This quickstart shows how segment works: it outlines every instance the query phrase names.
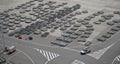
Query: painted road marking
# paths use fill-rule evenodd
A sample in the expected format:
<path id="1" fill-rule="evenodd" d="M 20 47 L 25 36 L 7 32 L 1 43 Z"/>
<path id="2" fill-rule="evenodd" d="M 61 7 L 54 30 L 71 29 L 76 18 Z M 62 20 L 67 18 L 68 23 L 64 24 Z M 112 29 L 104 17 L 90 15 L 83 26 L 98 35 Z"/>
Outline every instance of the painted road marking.
<path id="1" fill-rule="evenodd" d="M 50 61 L 55 58 L 61 55 L 59 55 L 59 54 L 47 51 L 38 49 L 36 48 L 34 48 L 35 50 L 39 52 L 49 61 Z"/>
<path id="2" fill-rule="evenodd" d="M 18 49 L 17 50 L 21 52 L 26 56 L 29 58 L 32 63 L 32 64 L 36 64 L 35 63 L 30 56 L 26 53 Z"/>
<path id="3" fill-rule="evenodd" d="M 116 57 L 115 57 L 112 63 L 112 64 L 116 64 L 116 61 L 119 62 L 120 62 L 120 55 Z M 120 63 L 119 63 L 119 64 L 120 64 Z"/>
<path id="4" fill-rule="evenodd" d="M 29 58 L 32 63 L 32 64 L 36 64 L 35 63 L 32 59 L 28 54 L 24 52 L 19 49 L 15 49 L 19 51 L 19 54 L 21 52 L 22 53 Z M 5 46 L 10 47 L 8 45 Z M 0 46 L 2 46 L 1 43 Z M 17 52 L 17 54 L 18 54 L 18 53 Z"/>
<path id="5" fill-rule="evenodd" d="M 120 55 L 118 56 L 117 56 L 115 60 L 118 61 L 120 61 Z"/>
<path id="6" fill-rule="evenodd" d="M 79 60 L 75 60 L 70 64 L 85 64 L 85 63 Z"/>
<path id="7" fill-rule="evenodd" d="M 98 60 L 106 51 L 114 45 L 115 44 L 111 44 L 111 45 L 107 47 L 102 49 L 89 54 L 86 54 Z"/>

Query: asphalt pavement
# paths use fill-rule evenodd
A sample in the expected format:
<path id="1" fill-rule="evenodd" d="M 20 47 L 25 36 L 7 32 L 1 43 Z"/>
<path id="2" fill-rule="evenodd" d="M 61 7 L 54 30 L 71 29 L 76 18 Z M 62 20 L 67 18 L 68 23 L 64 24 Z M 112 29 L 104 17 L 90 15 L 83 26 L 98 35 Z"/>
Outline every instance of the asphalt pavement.
<path id="1" fill-rule="evenodd" d="M 60 47 L 48 45 L 43 45 L 51 42 L 48 41 L 50 41 L 56 38 L 56 37 L 50 35 L 50 36 L 45 39 L 46 38 L 41 38 L 39 37 L 38 39 L 33 41 L 23 40 L 16 39 L 12 37 L 5 36 L 5 42 L 6 46 L 16 46 L 17 52 L 9 57 L 8 58 L 17 64 L 21 63 L 24 64 L 75 64 L 75 63 L 78 64 L 118 64 L 120 63 L 119 59 L 120 51 L 120 32 L 119 32 L 113 36 L 106 41 L 104 42 L 96 42 L 96 43 L 91 45 L 90 47 L 91 53 L 90 53 L 86 55 L 82 55 L 81 56 L 80 51 L 83 47 L 79 46 L 74 48 L 72 48 L 72 44 L 71 43 L 71 48 L 69 47 Z M 102 9 L 106 9 L 113 10 L 120 9 L 119 6 L 120 5 L 118 0 L 110 0 L 108 3 L 108 0 L 102 1 L 104 0 L 81 0 L 79 1 L 83 1 L 79 3 L 82 4 L 84 10 L 84 7 L 88 6 L 92 8 L 94 8 L 94 6 L 98 7 Z M 12 7 L 14 5 L 15 6 L 17 6 L 17 4 L 15 4 L 19 2 L 19 4 L 24 2 L 24 0 L 20 1 L 13 0 L 11 1 L 6 0 L 1 0 L 0 5 L 0 11 L 2 11 Z M 70 2 L 77 2 L 77 0 L 72 1 L 70 0 Z M 11 2 L 16 2 L 12 6 Z M 25 60 L 27 61 L 24 63 L 23 62 Z M 40 38 L 40 41 L 39 43 L 39 38 Z M 0 39 L 2 39 L 1 36 Z M 6 3 L 7 1 L 7 5 Z M 42 45 L 41 43 L 42 41 Z M 75 44 L 74 46 L 76 46 Z M 117 58 L 117 62 L 116 60 Z M 114 5 L 111 5 L 112 4 Z M 47 39 L 49 40 L 46 40 Z M 100 57 L 97 57 L 98 56 Z"/>

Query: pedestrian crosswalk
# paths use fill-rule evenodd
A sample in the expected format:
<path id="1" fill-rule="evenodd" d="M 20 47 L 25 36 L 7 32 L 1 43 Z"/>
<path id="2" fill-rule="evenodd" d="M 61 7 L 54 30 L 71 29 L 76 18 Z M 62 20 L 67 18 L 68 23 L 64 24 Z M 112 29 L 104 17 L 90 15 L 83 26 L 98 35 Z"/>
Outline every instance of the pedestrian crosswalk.
<path id="1" fill-rule="evenodd" d="M 120 62 L 120 55 L 116 57 L 115 60 Z"/>
<path id="2" fill-rule="evenodd" d="M 50 61 L 55 58 L 61 55 L 59 55 L 59 54 L 47 51 L 35 48 L 35 50 L 42 54 L 48 61 Z"/>

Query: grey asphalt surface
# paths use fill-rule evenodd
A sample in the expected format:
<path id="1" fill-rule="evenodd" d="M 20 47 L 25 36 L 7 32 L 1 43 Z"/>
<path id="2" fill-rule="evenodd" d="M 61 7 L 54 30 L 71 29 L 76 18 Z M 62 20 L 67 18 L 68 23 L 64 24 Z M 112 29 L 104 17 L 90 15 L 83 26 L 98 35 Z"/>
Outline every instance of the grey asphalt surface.
<path id="1" fill-rule="evenodd" d="M 30 46 L 29 42 L 24 42 L 13 39 L 9 38 L 11 39 L 8 38 L 6 44 L 6 45 L 11 46 L 13 45 L 17 47 L 17 49 L 18 49 L 23 52 L 30 56 L 31 58 L 35 63 L 35 64 L 44 63 L 47 61 L 44 56 L 32 48 L 31 49 L 31 44 Z M 11 42 L 12 42 L 12 43 L 11 44 Z M 42 59 L 41 60 L 41 58 L 42 58 Z"/>
<path id="2" fill-rule="evenodd" d="M 69 48 L 66 49 L 64 48 L 55 47 L 42 45 L 38 43 L 27 41 L 18 40 L 13 38 L 6 37 L 5 39 L 6 41 L 6 45 L 10 46 L 12 45 L 16 46 L 19 51 L 21 51 L 29 56 L 29 60 L 31 60 L 32 59 L 35 64 L 45 64 L 47 60 L 44 56 L 34 49 L 35 48 L 42 49 L 40 50 L 45 50 L 51 52 L 57 53 L 61 55 L 60 56 L 56 58 L 51 61 L 50 61 L 46 64 L 70 64 L 76 59 L 82 61 L 86 64 L 111 64 L 115 57 L 119 55 L 120 53 L 120 46 L 119 48 L 120 44 L 119 40 L 120 38 L 120 33 L 115 34 L 112 38 L 111 38 L 105 42 L 99 44 L 93 45 L 91 47 L 92 52 L 94 52 L 104 48 L 112 44 L 113 43 L 117 43 L 109 49 L 102 57 L 98 60 L 90 56 L 86 55 L 82 56 L 84 55 L 80 55 L 79 51 L 83 48 L 79 47 L 81 48 L 75 48 L 74 50 Z M 110 4 L 114 1 L 113 0 L 112 0 L 109 2 L 108 3 L 103 1 L 103 0 L 102 1 L 104 4 L 105 5 L 101 4 L 97 5 L 99 6 L 103 6 L 112 8 L 119 9 L 119 7 L 115 7 L 120 5 L 116 2 L 119 0 L 114 0 L 115 2 L 113 3 L 113 7 L 112 5 L 107 5 Z M 3 0 L 2 5 L 0 2 L 1 6 L 2 6 L 6 5 L 3 3 L 5 3 Z M 88 0 L 84 0 L 84 2 L 82 2 L 83 5 L 85 1 L 86 1 Z M 9 5 L 11 2 L 13 1 L 9 2 Z M 94 4 L 100 3 L 98 2 Z M 31 63 L 28 64 L 32 64 L 32 60 Z M 95 0 L 97 1 L 99 0 Z M 109 0 L 105 0 L 107 1 Z M 90 2 L 92 2 L 91 0 Z M 88 5 L 90 5 L 89 3 Z"/>
<path id="3" fill-rule="evenodd" d="M 13 45 L 15 45 L 18 49 L 23 51 L 24 52 L 28 54 L 35 63 L 36 64 L 43 63 L 43 64 L 47 61 L 43 55 L 42 55 L 35 50 L 34 48 L 36 48 L 52 52 L 60 54 L 61 56 L 52 60 L 53 61 L 48 62 L 48 64 L 54 64 L 52 63 L 60 64 L 62 63 L 69 64 L 73 62 L 73 60 L 78 59 L 76 60 L 80 60 L 86 63 L 87 64 L 92 64 L 96 63 L 98 64 L 102 64 L 102 62 L 108 62 L 109 64 L 109 60 L 110 62 L 112 58 L 113 60 L 115 55 L 116 57 L 119 53 L 118 49 L 119 49 L 119 44 L 117 44 L 111 48 L 109 52 L 108 50 L 105 54 L 105 56 L 103 56 L 101 60 L 97 60 L 94 58 L 87 55 L 82 56 L 82 54 L 81 56 L 78 50 L 78 52 L 68 49 L 61 48 L 55 47 L 49 47 L 42 45 L 32 42 L 23 41 L 12 38 L 6 37 L 7 41 L 6 44 L 10 46 Z M 94 48 L 90 49 L 95 51 L 96 49 L 96 51 L 105 47 L 107 47 L 105 46 L 108 45 L 105 43 L 102 43 L 102 44 L 94 46 L 92 47 Z M 106 61 L 104 59 L 108 58 L 108 55 L 109 57 L 109 58 L 111 57 L 111 59 Z M 111 52 L 111 53 L 110 55 L 112 56 L 109 56 L 108 53 L 109 53 Z M 117 54 L 112 54 L 112 52 L 113 52 Z M 117 45 L 118 48 L 116 48 L 116 45 Z M 117 37 L 116 35 L 116 37 L 115 40 Z M 107 42 L 108 43 L 109 45 L 109 42 Z M 111 41 L 110 39 L 109 41 Z M 117 51 L 118 53 L 116 53 Z"/>
<path id="4" fill-rule="evenodd" d="M 109 49 L 99 60 L 101 62 L 103 62 L 103 64 L 109 64 L 113 62 L 114 58 L 118 55 L 120 55 L 120 49 L 119 51 L 120 47 L 119 48 L 120 44 L 120 41 L 116 42 L 113 43 L 117 43 Z"/>
<path id="5" fill-rule="evenodd" d="M 58 57 L 58 61 L 57 59 L 56 61 L 57 57 L 55 60 L 55 63 L 60 64 L 62 62 L 66 64 L 68 64 L 72 62 L 71 60 L 74 60 L 76 58 L 77 59 L 84 60 L 85 62 L 88 63 L 91 62 L 91 61 L 93 59 L 96 60 L 93 58 L 89 56 L 88 57 L 84 56 L 81 56 L 79 52 L 75 52 L 75 51 L 68 50 L 61 48 L 49 47 L 40 45 L 36 43 L 36 44 L 32 42 L 27 42 L 18 40 L 11 38 L 7 37 L 9 38 L 6 37 L 7 40 L 6 45 L 11 46 L 11 45 L 15 45 L 19 50 L 21 50 L 26 53 L 32 58 L 35 63 L 36 64 L 43 63 L 44 64 L 46 61 L 46 59 L 39 53 L 35 50 L 33 49 L 36 48 L 48 51 L 60 54 L 62 56 Z M 89 62 L 85 61 L 85 59 L 88 60 L 87 59 L 92 59 L 91 60 L 90 60 L 89 60 L 88 61 Z M 53 64 L 51 62 L 47 64 Z M 62 61 L 59 61 L 59 57 L 61 60 Z"/>
<path id="6" fill-rule="evenodd" d="M 15 64 L 32 64 L 31 60 L 25 55 L 23 53 L 19 53 L 14 56 L 13 54 L 13 57 L 8 58 L 8 61 L 10 61 L 14 63 Z"/>

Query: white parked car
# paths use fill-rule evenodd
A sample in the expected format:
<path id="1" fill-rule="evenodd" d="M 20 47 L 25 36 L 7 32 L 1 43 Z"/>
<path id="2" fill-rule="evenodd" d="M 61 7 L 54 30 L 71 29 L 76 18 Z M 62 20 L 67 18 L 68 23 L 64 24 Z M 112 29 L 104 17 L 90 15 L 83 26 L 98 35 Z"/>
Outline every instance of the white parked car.
<path id="1" fill-rule="evenodd" d="M 16 51 L 16 47 L 14 46 L 12 46 L 8 48 L 8 53 L 7 54 L 9 55 L 15 52 Z"/>

